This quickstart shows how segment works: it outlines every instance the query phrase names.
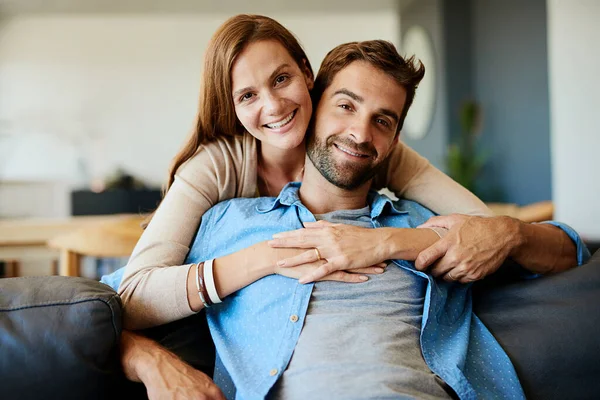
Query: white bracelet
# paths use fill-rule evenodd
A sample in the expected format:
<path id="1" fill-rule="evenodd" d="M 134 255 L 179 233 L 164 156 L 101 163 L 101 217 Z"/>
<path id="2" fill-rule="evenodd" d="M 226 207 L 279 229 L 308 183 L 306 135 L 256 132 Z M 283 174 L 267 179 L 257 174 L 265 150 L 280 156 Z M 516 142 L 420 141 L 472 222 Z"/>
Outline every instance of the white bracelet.
<path id="1" fill-rule="evenodd" d="M 198 294 L 203 305 L 206 308 L 210 307 L 205 300 L 205 299 L 202 293 L 200 280 L 201 280 L 199 273 L 199 263 L 196 263 L 196 268 L 195 266 L 196 272 L 196 283 Z M 204 287 L 204 283 L 203 281 L 203 285 Z"/>
<path id="2" fill-rule="evenodd" d="M 216 287 L 214 279 L 213 270 L 213 265 L 214 259 L 209 259 L 204 262 L 204 279 L 205 287 L 208 293 L 209 297 L 213 304 L 221 303 L 223 301 L 219 297 Z"/>

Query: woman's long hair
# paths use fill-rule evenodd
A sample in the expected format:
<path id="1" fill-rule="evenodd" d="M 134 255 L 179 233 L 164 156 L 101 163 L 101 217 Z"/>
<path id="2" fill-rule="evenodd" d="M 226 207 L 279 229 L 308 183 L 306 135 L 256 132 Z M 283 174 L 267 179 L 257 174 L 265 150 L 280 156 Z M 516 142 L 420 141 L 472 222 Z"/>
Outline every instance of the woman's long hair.
<path id="1" fill-rule="evenodd" d="M 238 55 L 251 43 L 263 40 L 274 40 L 279 42 L 288 52 L 302 71 L 308 71 L 313 79 L 313 71 L 307 56 L 297 39 L 290 31 L 273 19 L 265 16 L 246 14 L 240 14 L 225 21 L 217 30 L 210 41 L 204 57 L 204 65 L 202 74 L 198 113 L 194 128 L 181 149 L 174 158 L 170 167 L 167 184 L 163 189 L 163 197 L 172 185 L 177 171 L 180 166 L 196 154 L 200 146 L 215 140 L 220 137 L 230 137 L 243 134 L 244 129 L 236 116 L 232 95 L 231 70 Z M 152 218 L 151 214 L 143 224 L 144 229 Z"/>
<path id="2" fill-rule="evenodd" d="M 313 74 L 312 68 L 304 51 L 295 36 L 278 22 L 266 16 L 242 14 L 230 18 L 220 26 L 213 36 L 205 53 L 198 113 L 194 129 L 184 145 L 174 159 L 170 168 L 168 181 L 165 192 L 169 189 L 173 182 L 177 169 L 195 154 L 200 146 L 221 137 L 230 137 L 243 134 L 244 128 L 236 117 L 232 95 L 231 70 L 238 55 L 251 43 L 263 40 L 276 40 L 285 48 L 303 71 L 307 69 Z"/>

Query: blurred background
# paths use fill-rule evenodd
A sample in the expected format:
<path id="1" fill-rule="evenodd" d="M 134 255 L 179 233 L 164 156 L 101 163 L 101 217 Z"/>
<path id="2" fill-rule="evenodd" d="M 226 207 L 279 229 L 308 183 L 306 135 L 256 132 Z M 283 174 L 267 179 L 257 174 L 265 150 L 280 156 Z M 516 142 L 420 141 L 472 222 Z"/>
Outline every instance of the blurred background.
<path id="1" fill-rule="evenodd" d="M 416 54 L 428 69 L 402 133 L 402 139 L 436 165 L 502 211 L 535 204 L 550 205 L 554 218 L 572 225 L 594 247 L 600 240 L 600 182 L 596 157 L 600 148 L 600 123 L 596 114 L 600 107 L 600 2 L 595 0 L 380 0 L 230 1 L 153 0 L 0 0 L 0 260 L 23 275 L 59 272 L 58 258 L 65 246 L 42 252 L 47 240 L 107 220 L 76 218 L 72 216 L 137 214 L 152 210 L 158 202 L 169 164 L 192 127 L 196 112 L 203 53 L 213 32 L 226 18 L 239 13 L 258 13 L 274 17 L 299 37 L 316 72 L 324 55 L 337 44 L 354 40 L 387 39 L 396 44 L 402 54 Z M 90 263 L 90 275 L 98 272 L 98 262 Z M 97 241 L 98 235 L 82 234 Z M 34 246 L 41 252 L 32 258 Z"/>

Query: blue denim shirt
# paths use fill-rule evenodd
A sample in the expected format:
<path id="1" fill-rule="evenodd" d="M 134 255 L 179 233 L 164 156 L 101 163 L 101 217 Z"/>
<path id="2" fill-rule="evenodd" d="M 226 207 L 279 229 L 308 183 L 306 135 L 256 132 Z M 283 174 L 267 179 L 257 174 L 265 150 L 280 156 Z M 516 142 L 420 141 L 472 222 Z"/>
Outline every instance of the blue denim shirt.
<path id="1" fill-rule="evenodd" d="M 296 280 L 276 275 L 270 275 L 238 291 L 207 310 L 208 323 L 218 352 L 214 379 L 229 399 L 263 399 L 287 367 L 301 332 L 313 285 L 302 285 Z M 525 398 L 515 371 L 509 359 L 498 343 L 472 310 L 471 284 L 448 283 L 416 270 L 413 263 L 403 260 L 393 260 L 394 264 L 428 280 L 421 329 L 421 351 L 430 369 L 452 387 L 461 399 L 489 398 L 508 399 L 521 399 Z M 291 183 L 286 186 L 277 198 L 234 199 L 217 204 L 205 214 L 186 261 L 190 263 L 226 255 L 271 238 L 274 233 L 301 228 L 303 222 L 316 221 L 311 212 L 301 204 L 298 194 L 299 183 Z M 372 224 L 376 227 L 415 228 L 435 214 L 413 201 L 403 200 L 393 202 L 386 197 L 373 192 L 369 194 Z M 589 252 L 576 233 L 567 225 L 551 222 L 564 230 L 577 245 L 578 263 L 583 263 L 589 256 Z M 121 276 L 113 276 L 113 285 L 120 281 Z"/>

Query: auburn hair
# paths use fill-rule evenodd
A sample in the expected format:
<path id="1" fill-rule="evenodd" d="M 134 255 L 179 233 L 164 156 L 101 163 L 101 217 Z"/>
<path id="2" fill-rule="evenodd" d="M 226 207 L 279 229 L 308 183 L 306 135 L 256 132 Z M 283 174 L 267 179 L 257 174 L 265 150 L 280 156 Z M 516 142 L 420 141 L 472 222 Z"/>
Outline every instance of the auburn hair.
<path id="1" fill-rule="evenodd" d="M 202 74 L 197 117 L 192 131 L 181 149 L 171 163 L 167 185 L 163 189 L 163 197 L 172 185 L 177 171 L 180 166 L 196 154 L 200 146 L 213 141 L 220 137 L 231 137 L 244 134 L 244 128 L 236 117 L 232 93 L 231 71 L 234 63 L 239 55 L 249 44 L 260 41 L 267 40 L 277 41 L 285 48 L 301 70 L 310 73 L 311 80 L 314 74 L 306 53 L 293 33 L 273 19 L 265 16 L 248 14 L 241 14 L 230 18 L 219 27 L 212 37 L 205 53 Z M 150 216 L 143 225 L 146 226 L 152 216 Z"/>
<path id="2" fill-rule="evenodd" d="M 337 73 L 353 62 L 358 61 L 366 62 L 390 76 L 401 86 L 406 90 L 406 97 L 405 102 L 396 132 L 397 135 L 402 128 L 407 113 L 414 99 L 416 90 L 425 73 L 425 68 L 421 61 L 412 56 L 406 59 L 399 54 L 392 43 L 384 40 L 370 40 L 372 41 L 352 42 L 343 44 L 336 47 L 327 54 L 321 65 L 311 94 L 314 107 L 317 106 L 324 91 L 329 87 Z"/>

